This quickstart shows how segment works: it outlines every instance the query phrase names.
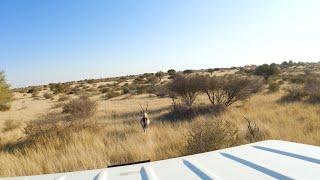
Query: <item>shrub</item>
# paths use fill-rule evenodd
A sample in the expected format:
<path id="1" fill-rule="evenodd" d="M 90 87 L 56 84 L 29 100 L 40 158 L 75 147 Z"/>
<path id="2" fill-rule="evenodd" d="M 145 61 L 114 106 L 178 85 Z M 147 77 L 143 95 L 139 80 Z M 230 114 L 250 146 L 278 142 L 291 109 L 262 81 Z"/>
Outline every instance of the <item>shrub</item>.
<path id="1" fill-rule="evenodd" d="M 10 110 L 11 106 L 11 104 L 7 103 L 5 104 L 0 104 L 0 111 L 6 111 Z"/>
<path id="2" fill-rule="evenodd" d="M 30 87 L 27 92 L 27 93 L 34 94 L 38 93 L 40 90 L 40 88 L 38 87 Z"/>
<path id="3" fill-rule="evenodd" d="M 54 93 L 53 94 L 65 93 L 69 91 L 70 91 L 70 84 L 68 83 L 52 83 L 50 84 L 49 85 L 50 90 Z"/>
<path id="4" fill-rule="evenodd" d="M 101 88 L 100 91 L 102 93 L 106 93 L 110 91 L 111 89 L 108 87 L 103 87 L 105 88 Z"/>
<path id="5" fill-rule="evenodd" d="M 150 94 L 154 94 L 156 91 L 156 89 L 154 85 L 150 85 L 145 87 L 145 92 Z"/>
<path id="6" fill-rule="evenodd" d="M 169 90 L 167 86 L 160 86 L 156 87 L 155 95 L 157 95 L 159 97 L 164 97 L 168 95 L 169 95 Z"/>
<path id="7" fill-rule="evenodd" d="M 210 68 L 206 70 L 208 71 L 207 72 L 211 73 L 211 75 L 214 71 L 215 73 L 215 69 Z"/>
<path id="8" fill-rule="evenodd" d="M 146 92 L 146 87 L 148 86 L 143 85 L 139 85 L 137 86 L 136 87 L 136 93 L 138 94 L 142 94 Z"/>
<path id="9" fill-rule="evenodd" d="M 134 81 L 136 83 L 144 83 L 145 79 L 143 76 L 139 76 L 135 78 Z"/>
<path id="10" fill-rule="evenodd" d="M 220 119 L 217 119 L 212 121 L 198 120 L 192 123 L 191 128 L 187 136 L 187 140 L 185 149 L 187 154 L 193 154 L 206 152 L 234 146 L 240 143 L 240 138 L 238 133 L 238 129 L 234 123 Z"/>
<path id="11" fill-rule="evenodd" d="M 11 131 L 15 129 L 20 128 L 23 124 L 23 122 L 19 121 L 10 120 L 6 120 L 4 123 L 3 132 L 6 132 Z"/>
<path id="12" fill-rule="evenodd" d="M 206 93 L 209 99 L 212 104 L 216 105 L 220 104 L 225 106 L 229 106 L 234 103 L 240 100 L 244 100 L 248 98 L 253 94 L 258 92 L 261 88 L 263 83 L 262 83 L 261 79 L 257 78 L 248 78 L 232 76 L 220 77 L 208 77 L 210 76 L 205 77 L 201 76 L 203 77 L 199 77 L 197 81 L 202 82 L 200 86 L 202 90 Z"/>
<path id="13" fill-rule="evenodd" d="M 292 86 L 288 88 L 286 88 L 287 94 L 280 99 L 280 101 L 286 102 L 297 101 L 303 100 L 301 99 L 307 96 L 306 95 L 306 94 L 303 89 L 303 86 L 299 85 L 295 85 L 293 86 Z"/>
<path id="14" fill-rule="evenodd" d="M 130 89 L 126 86 L 122 88 L 123 94 L 128 94 L 130 91 Z"/>
<path id="15" fill-rule="evenodd" d="M 94 115 L 97 109 L 97 104 L 96 102 L 91 100 L 87 97 L 86 96 L 82 96 L 82 97 L 75 99 L 72 100 L 68 103 L 63 106 L 63 113 L 65 113 L 71 115 L 72 118 L 77 119 L 81 119 L 88 118 Z"/>
<path id="16" fill-rule="evenodd" d="M 287 63 L 287 61 L 283 61 L 281 64 L 281 68 L 286 68 L 294 65 L 295 63 L 291 60 L 290 59 Z"/>
<path id="17" fill-rule="evenodd" d="M 48 93 L 44 93 L 43 96 L 46 100 L 47 99 L 53 98 L 53 94 L 46 92 Z"/>
<path id="18" fill-rule="evenodd" d="M 308 95 L 310 101 L 313 102 L 320 102 L 320 75 L 313 74 L 308 77 L 305 83 L 304 88 L 305 93 Z"/>
<path id="19" fill-rule="evenodd" d="M 193 72 L 193 70 L 192 70 L 186 69 L 188 70 L 184 70 L 183 73 L 185 74 L 189 74 Z"/>
<path id="20" fill-rule="evenodd" d="M 246 118 L 245 118 L 247 121 L 247 129 L 245 137 L 247 141 L 252 142 L 250 143 L 255 142 L 265 140 L 268 135 L 269 134 L 265 131 L 262 131 L 255 122 L 256 121 L 252 121 Z"/>
<path id="21" fill-rule="evenodd" d="M 188 106 L 191 107 L 195 100 L 197 96 L 200 92 L 204 92 L 207 94 L 208 98 L 213 105 L 220 105 L 229 106 L 234 103 L 240 100 L 244 100 L 248 98 L 252 95 L 260 90 L 263 84 L 261 78 L 252 77 L 250 78 L 246 77 L 229 76 L 219 77 L 201 76 L 197 75 L 188 77 L 181 75 L 177 75 L 171 83 L 169 83 L 169 90 L 177 96 L 180 97 L 183 103 Z"/>
<path id="22" fill-rule="evenodd" d="M 262 65 L 257 67 L 255 70 L 254 74 L 256 75 L 263 76 L 267 81 L 270 76 L 280 73 L 279 72 L 279 71 L 278 67 L 274 64 L 268 65 L 269 64 L 264 64 Z"/>
<path id="23" fill-rule="evenodd" d="M 58 100 L 60 102 L 64 101 L 69 100 L 69 96 L 68 96 L 64 94 L 60 95 L 60 96 Z"/>
<path id="24" fill-rule="evenodd" d="M 281 101 L 299 101 L 304 99 L 310 101 L 308 102 L 316 103 L 320 102 L 320 75 L 316 74 L 310 74 L 307 76 L 305 76 L 304 83 L 303 85 L 299 84 L 300 85 L 294 85 L 286 89 L 287 93 L 286 95 L 281 98 Z"/>
<path id="25" fill-rule="evenodd" d="M 174 75 L 176 72 L 177 71 L 173 69 L 169 69 L 167 72 L 170 76 Z"/>
<path id="26" fill-rule="evenodd" d="M 147 77 L 147 82 L 151 84 L 156 84 L 157 80 L 157 77 L 153 75 L 151 75 Z"/>
<path id="27" fill-rule="evenodd" d="M 89 79 L 85 81 L 88 82 L 86 83 L 92 84 L 98 81 L 94 79 Z"/>
<path id="28" fill-rule="evenodd" d="M 66 93 L 67 94 L 77 94 L 82 90 L 77 87 L 73 87 L 75 88 L 69 89 L 71 90 Z"/>
<path id="29" fill-rule="evenodd" d="M 87 92 L 93 92 L 97 91 L 97 89 L 93 87 L 89 88 L 88 87 Z"/>
<path id="30" fill-rule="evenodd" d="M 162 79 L 165 75 L 165 73 L 161 71 L 157 72 L 155 75 L 159 80 L 160 82 Z"/>
<path id="31" fill-rule="evenodd" d="M 111 91 L 107 93 L 106 93 L 105 97 L 106 99 L 110 99 L 114 97 L 116 97 L 120 95 L 121 94 L 115 91 Z"/>
<path id="32" fill-rule="evenodd" d="M 235 102 L 239 100 L 244 100 L 248 98 L 255 93 L 256 93 L 260 90 L 262 86 L 262 82 L 261 79 L 255 78 L 239 78 L 235 76 L 231 76 L 233 77 L 226 78 L 222 83 L 222 93 L 218 94 L 217 98 L 219 103 L 220 104 L 224 104 L 225 106 L 229 106 Z"/>
<path id="33" fill-rule="evenodd" d="M 154 76 L 154 73 L 145 73 L 141 76 L 145 78 L 146 78 L 150 76 Z"/>
<path id="34" fill-rule="evenodd" d="M 179 97 L 181 98 L 185 105 L 191 107 L 199 93 L 201 89 L 200 88 L 200 81 L 198 81 L 197 76 L 186 77 L 182 75 L 176 75 L 174 79 L 169 85 L 169 90 L 173 93 L 174 93 Z"/>
<path id="35" fill-rule="evenodd" d="M 15 89 L 15 92 L 18 92 L 24 94 L 24 93 L 28 93 L 28 89 L 26 88 L 18 88 L 20 89 Z"/>
<path id="36" fill-rule="evenodd" d="M 288 77 L 288 80 L 292 83 L 301 84 L 305 83 L 307 78 L 306 75 L 302 74 L 298 74 L 300 75 L 296 75 L 294 76 Z"/>
<path id="37" fill-rule="evenodd" d="M 32 97 L 34 98 L 38 98 L 39 99 L 38 95 L 39 93 L 40 92 L 36 91 L 32 93 Z"/>
<path id="38" fill-rule="evenodd" d="M 269 92 L 273 92 L 272 93 L 276 92 L 280 89 L 280 85 L 278 83 L 274 82 L 273 82 L 269 84 L 268 88 Z"/>
<path id="39" fill-rule="evenodd" d="M 128 76 L 123 76 L 118 79 L 122 82 L 123 82 L 127 80 L 128 80 Z"/>
<path id="40" fill-rule="evenodd" d="M 64 142 L 68 139 L 67 137 L 74 132 L 78 132 L 79 130 L 86 129 L 91 129 L 95 131 L 99 129 L 99 125 L 97 127 L 95 121 L 84 119 L 80 121 L 70 121 L 69 117 L 64 115 L 65 114 L 57 113 L 51 113 L 41 117 L 37 120 L 35 120 L 28 122 L 26 128 L 25 127 L 25 132 L 27 136 L 26 143 L 21 143 L 28 146 L 29 145 L 36 143 L 43 143 L 46 147 L 48 139 L 52 140 L 52 138 L 60 137 Z M 42 141 L 45 140 L 44 142 Z"/>
<path id="41" fill-rule="evenodd" d="M 5 72 L 0 72 L 0 111 L 6 111 L 10 109 L 11 108 L 11 104 L 10 104 L 12 100 L 12 93 L 10 89 L 10 86 L 7 84 L 6 79 L 4 73 Z"/>
<path id="42" fill-rule="evenodd" d="M 99 89 L 107 88 L 109 86 L 106 84 L 101 84 L 103 85 L 99 85 L 98 88 Z"/>

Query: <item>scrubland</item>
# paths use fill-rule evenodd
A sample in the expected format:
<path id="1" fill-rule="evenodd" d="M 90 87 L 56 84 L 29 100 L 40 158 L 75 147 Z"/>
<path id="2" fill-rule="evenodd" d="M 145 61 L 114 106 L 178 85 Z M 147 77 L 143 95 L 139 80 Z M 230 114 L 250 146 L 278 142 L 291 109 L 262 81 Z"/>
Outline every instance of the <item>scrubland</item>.
<path id="1" fill-rule="evenodd" d="M 304 79 L 299 75 L 311 76 L 304 71 L 312 69 L 313 73 L 318 73 L 319 66 L 313 64 L 282 68 L 279 74 L 271 77 L 262 85 L 260 90 L 217 111 L 218 106 L 211 103 L 205 92 L 199 92 L 193 103 L 188 104 L 187 112 L 192 111 L 192 117 L 174 116 L 173 97 L 165 92 L 160 92 L 161 88 L 173 79 L 167 73 L 157 80 L 148 76 L 142 78 L 138 76 L 122 78 L 75 82 L 67 87 L 54 86 L 41 87 L 37 94 L 29 89 L 19 89 L 14 92 L 13 100 L 10 111 L 0 112 L 0 176 L 16 176 L 63 172 L 103 168 L 109 165 L 125 163 L 149 159 L 153 161 L 219 149 L 267 139 L 277 139 L 315 145 L 320 145 L 320 103 L 311 100 L 314 92 L 306 88 L 302 89 L 298 98 L 288 98 L 291 92 L 288 88 L 302 85 L 299 81 Z M 79 118 L 82 114 L 71 115 L 73 111 L 65 112 L 66 104 L 84 94 L 97 105 L 84 117 Z M 151 123 L 149 131 L 145 134 L 140 126 L 141 114 L 139 104 L 146 108 L 147 104 Z M 237 76 L 252 76 L 245 73 L 241 74 L 233 68 L 211 72 L 186 72 L 189 76 L 196 73 L 222 76 L 230 74 Z M 268 88 L 270 84 L 276 82 L 279 88 Z M 64 88 L 67 88 L 74 93 L 68 93 Z M 52 96 L 44 96 L 45 93 L 52 93 Z M 177 102 L 183 103 L 178 97 Z M 68 98 L 61 98 L 64 94 Z M 128 93 L 124 88 L 128 87 Z M 54 91 L 62 91 L 58 93 Z"/>

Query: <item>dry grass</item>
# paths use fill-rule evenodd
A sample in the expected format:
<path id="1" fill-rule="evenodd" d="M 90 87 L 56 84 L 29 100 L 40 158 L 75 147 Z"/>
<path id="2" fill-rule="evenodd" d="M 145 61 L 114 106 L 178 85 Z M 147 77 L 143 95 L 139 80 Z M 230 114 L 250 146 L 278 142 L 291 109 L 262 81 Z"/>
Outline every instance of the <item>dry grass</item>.
<path id="1" fill-rule="evenodd" d="M 173 157 L 181 155 L 181 148 L 176 147 L 183 147 L 183 142 L 175 140 L 184 137 L 185 124 L 178 125 L 160 124 L 154 125 L 148 136 L 143 134 L 138 124 L 132 123 L 117 122 L 116 124 L 108 123 L 103 125 L 99 124 L 104 128 L 98 129 L 83 128 L 77 131 L 70 131 L 59 135 L 39 136 L 33 144 L 20 149 L 18 144 L 12 149 L 0 152 L 0 171 L 2 176 L 9 176 L 27 175 L 47 173 L 81 170 L 106 167 L 108 165 L 120 163 L 136 161 L 144 159 L 148 159 L 155 160 Z"/>
<path id="2" fill-rule="evenodd" d="M 70 125 L 57 117 L 58 121 L 49 121 L 55 125 L 40 133 L 30 133 L 30 120 L 37 119 L 50 111 L 59 112 L 62 108 L 51 108 L 60 102 L 45 99 L 33 100 L 30 95 L 26 96 L 16 92 L 11 111 L 0 113 L 0 176 L 14 176 L 61 172 L 102 168 L 108 165 L 149 159 L 154 160 L 165 159 L 203 151 L 203 149 L 190 151 L 190 133 L 195 132 L 195 128 L 203 123 L 210 123 L 217 133 L 224 132 L 231 134 L 235 131 L 225 131 L 227 125 L 217 126 L 217 121 L 231 122 L 237 131 L 236 137 L 239 143 L 249 143 L 247 128 L 247 119 L 255 122 L 259 128 L 259 133 L 263 134 L 262 139 L 278 139 L 316 145 L 320 145 L 320 105 L 301 102 L 279 103 L 279 99 L 284 96 L 285 91 L 281 90 L 275 93 L 260 92 L 244 102 L 237 102 L 217 116 L 210 114 L 203 114 L 195 117 L 193 123 L 189 120 L 177 122 L 168 122 L 165 115 L 170 111 L 171 102 L 170 98 L 159 98 L 155 96 L 146 94 L 132 96 L 126 95 L 102 101 L 98 95 L 91 98 L 98 100 L 98 112 L 83 124 Z M 143 105 L 149 102 L 149 111 L 152 122 L 147 137 L 143 132 L 138 121 L 140 117 L 139 110 L 139 104 Z M 226 138 L 204 150 L 212 150 L 235 145 L 236 143 L 230 143 L 233 138 Z M 205 95 L 200 95 L 194 104 L 204 106 L 210 104 Z M 209 141 L 212 136 L 208 133 Z"/>
<path id="3" fill-rule="evenodd" d="M 108 165 L 143 160 L 147 159 L 156 160 L 163 159 L 185 155 L 187 138 L 192 126 L 188 121 L 177 123 L 161 122 L 156 120 L 164 113 L 169 110 L 155 111 L 162 107 L 168 107 L 171 102 L 167 99 L 161 99 L 153 97 L 141 96 L 130 99 L 108 102 L 114 105 L 112 109 L 107 112 L 115 111 L 115 117 L 110 116 L 106 119 L 101 115 L 105 111 L 100 111 L 100 115 L 95 118 L 100 120 L 96 128 L 83 128 L 77 131 L 68 130 L 60 135 L 52 135 L 40 136 L 33 142 L 31 146 L 21 146 L 21 141 L 25 136 L 23 129 L 23 124 L 19 125 L 13 125 L 7 122 L 7 130 L 2 129 L 1 141 L 5 144 L 12 144 L 11 148 L 3 148 L 0 154 L 0 176 L 7 176 L 30 175 L 36 174 L 60 172 L 90 169 L 106 167 Z M 282 95 L 279 93 L 272 94 L 267 93 L 257 95 L 244 103 L 239 103 L 232 106 L 225 112 L 218 117 L 231 122 L 237 125 L 239 131 L 239 135 L 246 144 L 245 137 L 247 123 L 243 116 L 253 120 L 258 124 L 261 130 L 267 132 L 267 139 L 280 139 L 316 145 L 320 145 L 320 106 L 313 104 L 296 103 L 284 104 L 278 104 L 277 101 Z M 154 120 L 148 136 L 144 136 L 137 120 L 139 116 L 138 109 L 133 109 L 132 105 L 141 102 L 150 101 L 150 106 L 151 116 Z M 197 121 L 215 121 L 216 117 L 208 115 L 196 117 Z"/>

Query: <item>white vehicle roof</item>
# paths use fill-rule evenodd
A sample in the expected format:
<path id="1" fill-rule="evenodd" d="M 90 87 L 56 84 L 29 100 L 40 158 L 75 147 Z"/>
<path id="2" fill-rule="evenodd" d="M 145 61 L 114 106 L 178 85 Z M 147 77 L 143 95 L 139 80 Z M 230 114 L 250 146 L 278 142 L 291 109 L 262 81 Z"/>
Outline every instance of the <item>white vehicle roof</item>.
<path id="1" fill-rule="evenodd" d="M 43 175 L 7 178 L 0 179 L 3 180 L 10 180 L 15 179 L 20 180 L 68 180 L 72 179 L 81 180 L 120 180 L 124 179 L 137 180 L 153 180 L 162 179 L 166 180 L 173 179 L 177 180 L 198 179 L 320 179 L 320 147 L 290 142 L 273 140 L 264 141 L 216 151 L 171 159 L 140 164 L 117 167 L 84 171 Z"/>

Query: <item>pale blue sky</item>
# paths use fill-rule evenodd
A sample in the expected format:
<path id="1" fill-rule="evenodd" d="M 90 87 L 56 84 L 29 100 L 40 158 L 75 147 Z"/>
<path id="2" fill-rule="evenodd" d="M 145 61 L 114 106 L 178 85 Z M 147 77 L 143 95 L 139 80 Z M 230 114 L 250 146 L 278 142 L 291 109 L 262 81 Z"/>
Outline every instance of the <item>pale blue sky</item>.
<path id="1" fill-rule="evenodd" d="M 0 69 L 5 70 L 10 84 L 15 87 L 89 78 L 96 78 L 158 71 L 173 68 L 178 70 L 236 66 L 248 64 L 258 64 L 274 62 L 280 62 L 284 60 L 307 61 L 320 61 L 320 1 L 316 0 L 223 0 L 219 1 L 207 0 L 111 0 L 0 0 Z"/>

